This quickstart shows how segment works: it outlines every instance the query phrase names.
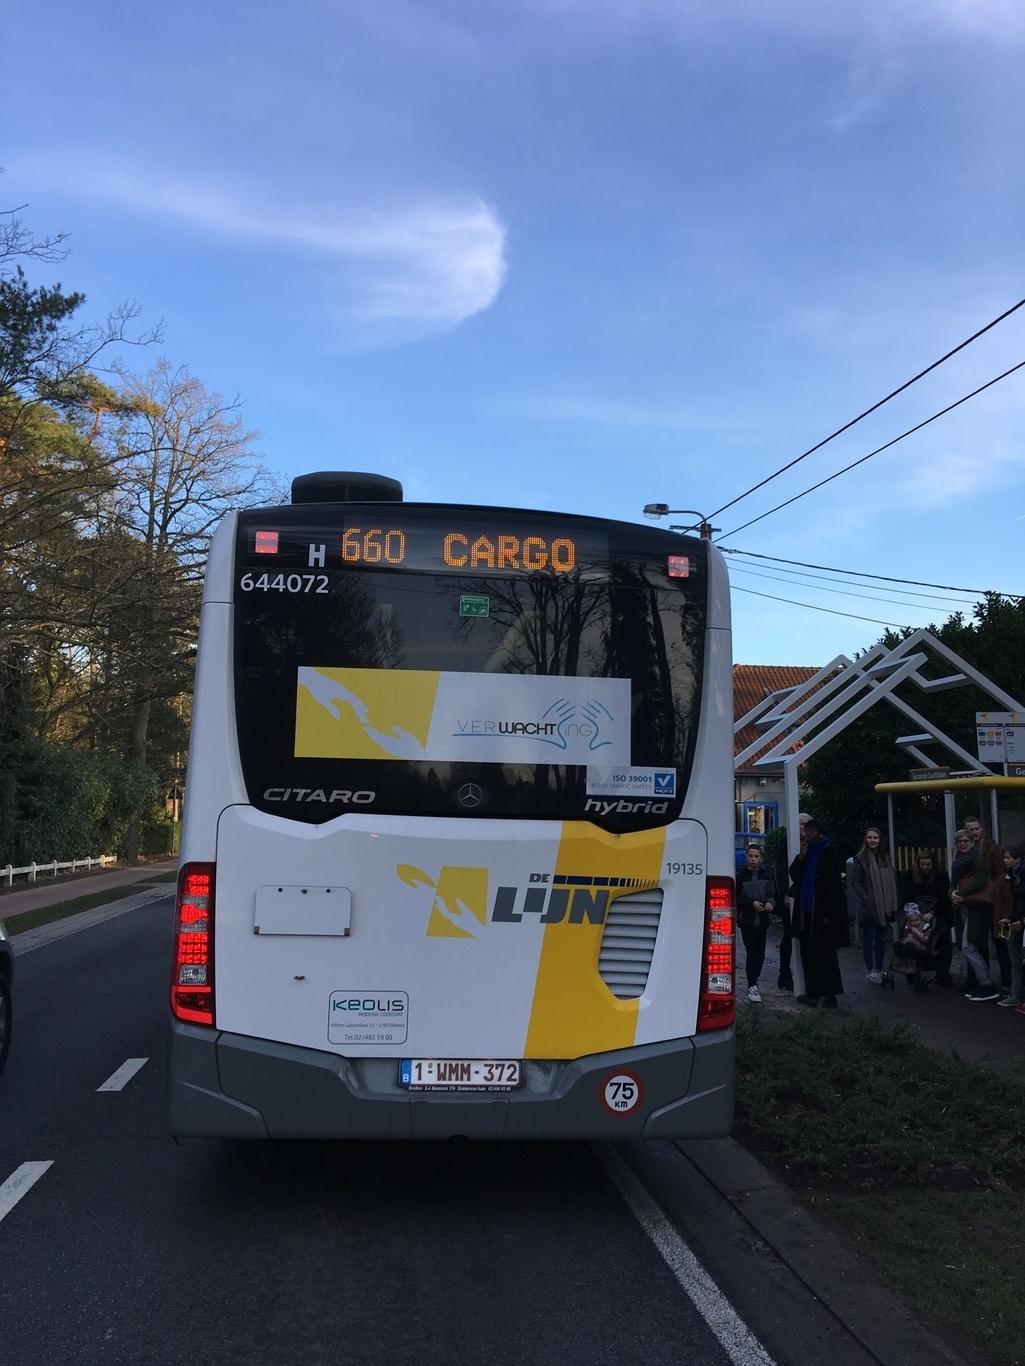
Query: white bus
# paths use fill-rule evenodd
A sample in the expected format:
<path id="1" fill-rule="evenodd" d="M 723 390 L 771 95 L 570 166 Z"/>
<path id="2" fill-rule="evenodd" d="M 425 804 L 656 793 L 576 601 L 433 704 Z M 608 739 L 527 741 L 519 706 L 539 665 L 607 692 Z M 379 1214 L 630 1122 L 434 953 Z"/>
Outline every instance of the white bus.
<path id="1" fill-rule="evenodd" d="M 172 969 L 168 1123 L 173 1134 L 236 1137 L 689 1137 L 725 1135 L 733 1117 L 734 928 L 731 660 L 728 580 L 721 555 L 708 542 L 630 523 L 515 509 L 404 503 L 397 482 L 375 475 L 317 474 L 295 480 L 290 505 L 231 514 L 212 538 L 203 599 Z"/>

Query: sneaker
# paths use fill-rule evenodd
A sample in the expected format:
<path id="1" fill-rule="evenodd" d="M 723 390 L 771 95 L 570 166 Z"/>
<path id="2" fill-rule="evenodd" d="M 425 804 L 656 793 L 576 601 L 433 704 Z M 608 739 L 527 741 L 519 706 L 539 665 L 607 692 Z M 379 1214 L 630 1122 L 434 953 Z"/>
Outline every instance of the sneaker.
<path id="1" fill-rule="evenodd" d="M 1025 1015 L 1025 1003 L 1023 1005 L 1016 1008 L 1016 1013 L 1020 1014 Z"/>
<path id="2" fill-rule="evenodd" d="M 1021 1007 L 1025 1004 L 1022 1000 L 1016 999 L 1010 996 L 998 1001 L 999 1007 L 1012 1008 L 1017 1008 Z"/>
<path id="3" fill-rule="evenodd" d="M 980 1003 L 996 1001 L 998 998 L 998 992 L 994 987 L 984 988 L 980 988 L 974 992 L 967 994 L 966 999 L 972 1003 Z"/>
<path id="4" fill-rule="evenodd" d="M 762 1003 L 762 998 L 759 989 L 757 985 L 748 986 L 748 1001 L 753 1003 L 760 1004 Z"/>
<path id="5" fill-rule="evenodd" d="M 883 980 L 883 976 L 881 970 L 872 970 L 867 975 L 867 979 L 870 983 L 877 984 L 881 984 Z"/>
<path id="6" fill-rule="evenodd" d="M 792 992 L 794 989 L 794 984 L 792 976 L 785 974 L 778 977 L 778 990 Z"/>

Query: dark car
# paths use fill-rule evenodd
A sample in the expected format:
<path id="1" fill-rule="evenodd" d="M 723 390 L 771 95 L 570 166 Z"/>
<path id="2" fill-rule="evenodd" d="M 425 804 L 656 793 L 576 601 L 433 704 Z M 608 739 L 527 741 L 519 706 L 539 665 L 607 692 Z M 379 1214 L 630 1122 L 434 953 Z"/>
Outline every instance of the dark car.
<path id="1" fill-rule="evenodd" d="M 6 1059 L 10 1043 L 13 1014 L 12 1002 L 13 956 L 9 941 L 5 934 L 2 921 L 0 921 L 0 1072 L 2 1072 Z"/>

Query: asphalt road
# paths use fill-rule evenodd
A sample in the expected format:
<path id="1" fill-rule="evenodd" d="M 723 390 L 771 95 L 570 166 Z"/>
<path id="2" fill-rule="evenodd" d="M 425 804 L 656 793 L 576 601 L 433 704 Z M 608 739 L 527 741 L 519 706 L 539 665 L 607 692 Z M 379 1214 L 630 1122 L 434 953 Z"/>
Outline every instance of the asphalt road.
<path id="1" fill-rule="evenodd" d="M 259 1366 L 299 1363 L 618 1363 L 718 1366 L 730 1359 L 605 1171 L 601 1154 L 587 1144 L 413 1144 L 173 1142 L 162 1123 L 162 1064 L 170 925 L 169 897 L 23 955 L 18 965 L 17 1020 L 9 1066 L 0 1083 L 0 1187 L 29 1163 L 52 1163 L 0 1220 L 0 1359 L 8 1366 L 48 1363 L 244 1363 Z M 120 1090 L 97 1091 L 129 1058 L 148 1059 Z"/>
<path id="2" fill-rule="evenodd" d="M 830 1307 L 820 1276 L 805 1277 L 765 1239 L 677 1144 L 255 1143 L 170 1139 L 163 1125 L 163 1071 L 172 897 L 125 910 L 96 911 L 24 937 L 17 964 L 15 1027 L 8 1067 L 0 1082 L 0 1363 L 4 1366 L 187 1363 L 191 1366 L 476 1366 L 528 1363 L 636 1366 L 931 1366 L 939 1359 L 910 1322 L 901 1333 L 864 1333 L 877 1290 L 856 1278 L 845 1286 L 853 1314 Z M 784 1202 L 775 1213 L 785 1243 L 795 1211 Z"/>

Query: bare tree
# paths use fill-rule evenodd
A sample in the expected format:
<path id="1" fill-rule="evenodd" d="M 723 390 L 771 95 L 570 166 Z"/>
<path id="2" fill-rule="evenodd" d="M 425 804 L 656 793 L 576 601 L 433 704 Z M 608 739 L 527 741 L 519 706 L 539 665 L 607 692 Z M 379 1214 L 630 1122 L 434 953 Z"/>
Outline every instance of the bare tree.
<path id="1" fill-rule="evenodd" d="M 36 237 L 26 226 L 20 215 L 26 205 L 20 205 L 14 208 L 0 211 L 0 278 L 10 273 L 10 263 L 22 259 L 32 259 L 47 263 L 57 263 L 66 259 L 69 250 L 67 246 L 68 234 L 61 233 L 41 238 Z"/>
<path id="2" fill-rule="evenodd" d="M 114 442 L 119 484 L 111 503 L 119 530 L 133 538 L 139 547 L 140 569 L 134 581 L 134 601 L 121 615 L 121 627 L 128 626 L 135 656 L 130 668 L 132 717 L 129 758 L 145 763 L 152 704 L 186 689 L 197 620 L 202 562 L 211 529 L 230 509 L 268 501 L 279 492 L 253 449 L 257 435 L 242 422 L 239 400 L 226 401 L 183 368 L 162 360 L 144 377 L 122 374 L 121 395 L 129 408 L 115 427 Z M 138 852 L 138 830 L 128 836 L 129 858 Z"/>

